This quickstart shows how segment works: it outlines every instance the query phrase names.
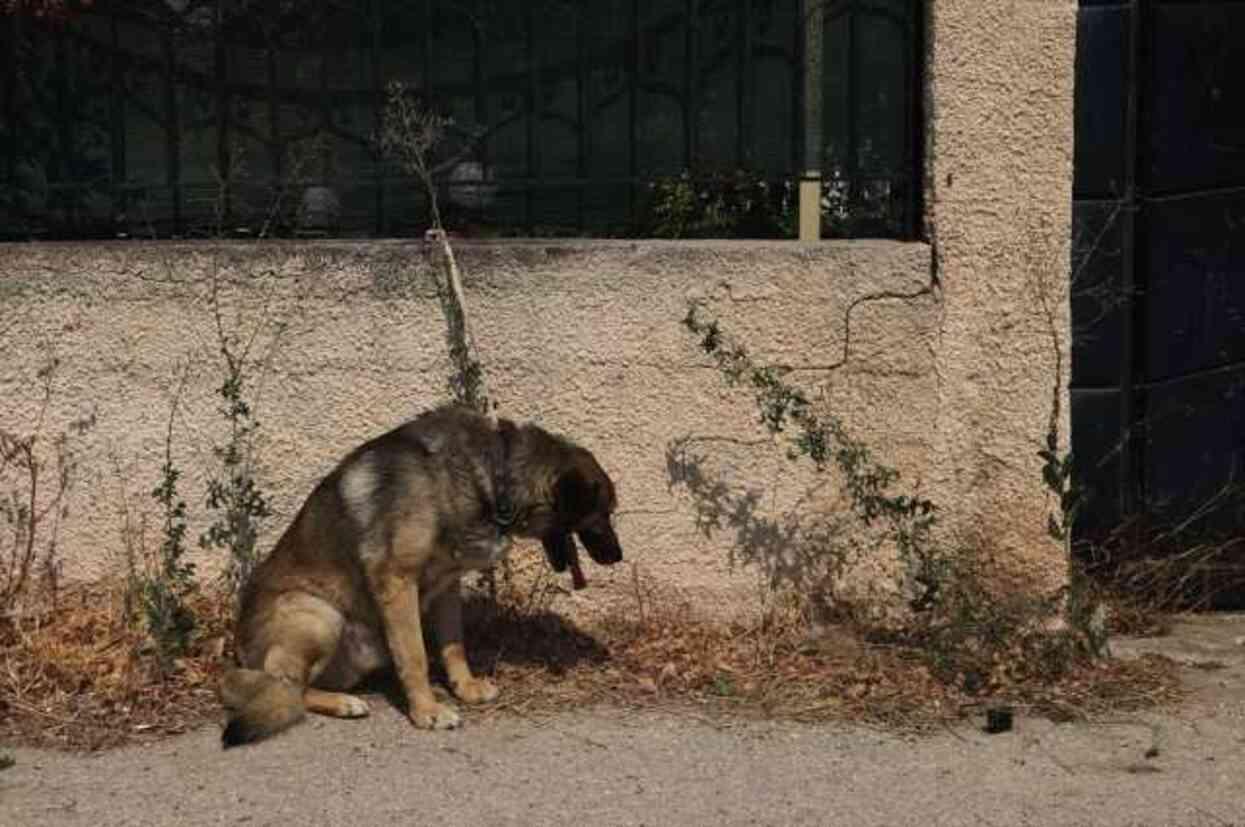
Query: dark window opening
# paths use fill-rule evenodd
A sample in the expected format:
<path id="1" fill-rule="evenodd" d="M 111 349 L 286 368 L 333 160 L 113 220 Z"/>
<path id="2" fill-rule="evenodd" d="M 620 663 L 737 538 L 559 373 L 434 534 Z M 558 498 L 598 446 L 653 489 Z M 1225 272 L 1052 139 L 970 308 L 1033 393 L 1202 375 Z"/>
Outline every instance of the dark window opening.
<path id="1" fill-rule="evenodd" d="M 463 156 L 438 179 L 448 228 L 479 236 L 718 237 L 795 237 L 798 176 L 802 168 L 804 42 L 800 0 L 287 0 L 262 4 L 240 0 L 93 0 L 52 19 L 18 11 L 0 12 L 0 238 L 12 240 L 137 237 L 404 236 L 421 233 L 429 218 L 420 185 L 378 154 L 373 141 L 388 80 L 399 79 L 454 121 L 436 153 L 441 160 Z M 832 0 L 815 6 L 823 21 L 823 234 L 828 237 L 914 238 L 919 234 L 922 22 L 919 0 Z"/>

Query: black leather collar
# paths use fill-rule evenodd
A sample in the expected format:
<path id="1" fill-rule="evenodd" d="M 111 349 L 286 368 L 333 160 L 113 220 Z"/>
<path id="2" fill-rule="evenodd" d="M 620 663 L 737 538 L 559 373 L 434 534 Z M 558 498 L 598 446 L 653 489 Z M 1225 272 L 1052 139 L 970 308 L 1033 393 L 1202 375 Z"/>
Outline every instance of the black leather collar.
<path id="1" fill-rule="evenodd" d="M 497 438 L 494 444 L 494 456 L 492 466 L 493 500 L 492 519 L 501 534 L 510 534 L 517 525 L 519 515 L 515 497 L 515 489 L 511 465 L 511 459 L 516 428 L 510 420 L 499 419 L 497 425 Z"/>

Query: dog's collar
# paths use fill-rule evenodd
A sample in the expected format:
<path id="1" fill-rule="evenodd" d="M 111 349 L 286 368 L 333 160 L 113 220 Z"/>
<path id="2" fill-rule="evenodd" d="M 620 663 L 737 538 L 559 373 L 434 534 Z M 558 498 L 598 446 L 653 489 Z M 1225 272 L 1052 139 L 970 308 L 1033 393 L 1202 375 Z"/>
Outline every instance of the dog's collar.
<path id="1" fill-rule="evenodd" d="M 509 534 L 517 524 L 519 516 L 515 500 L 511 464 L 512 444 L 516 429 L 513 423 L 504 419 L 499 419 L 497 423 L 497 436 L 493 466 L 493 521 L 501 534 Z"/>

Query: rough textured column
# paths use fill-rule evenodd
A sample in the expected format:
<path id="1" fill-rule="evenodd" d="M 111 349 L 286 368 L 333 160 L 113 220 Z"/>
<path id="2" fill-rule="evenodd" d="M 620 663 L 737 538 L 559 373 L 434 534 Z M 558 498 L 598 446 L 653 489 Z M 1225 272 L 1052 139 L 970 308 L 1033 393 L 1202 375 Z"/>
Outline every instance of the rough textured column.
<path id="1" fill-rule="evenodd" d="M 1069 307 L 1068 292 L 1072 194 L 1074 69 L 1077 3 L 1073 0 L 932 0 L 928 6 L 927 218 L 942 306 L 937 345 L 938 393 L 933 479 L 938 500 L 951 504 L 948 529 L 967 537 L 975 536 L 1010 559 L 1032 561 L 1030 572 L 1057 583 L 1064 576 L 1062 548 L 1044 533 L 1048 515 L 1057 505 L 1048 498 L 1045 508 L 1034 507 L 1033 491 L 1041 489 L 1041 460 L 1037 457 L 1053 415 L 1063 450 L 1068 446 Z"/>

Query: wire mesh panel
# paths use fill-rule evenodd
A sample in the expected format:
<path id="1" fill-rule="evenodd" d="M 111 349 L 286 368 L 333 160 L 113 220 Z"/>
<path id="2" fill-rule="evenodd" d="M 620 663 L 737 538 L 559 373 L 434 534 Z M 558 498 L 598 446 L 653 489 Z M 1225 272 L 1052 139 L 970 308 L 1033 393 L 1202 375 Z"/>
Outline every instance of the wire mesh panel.
<path id="1" fill-rule="evenodd" d="M 801 167 L 803 39 L 800 0 L 280 0 L 97 0 L 53 20 L 24 13 L 21 1 L 1 17 L 0 109 L 0 232 L 5 238 L 229 235 L 404 235 L 422 231 L 430 219 L 422 186 L 377 152 L 376 136 L 388 81 L 401 80 L 426 105 L 453 119 L 450 131 L 434 151 L 447 225 L 476 234 L 779 237 L 795 233 L 795 175 Z M 918 218 L 920 20 L 916 0 L 829 1 L 813 8 L 824 17 L 825 120 L 823 226 L 827 235 L 911 237 Z"/>

